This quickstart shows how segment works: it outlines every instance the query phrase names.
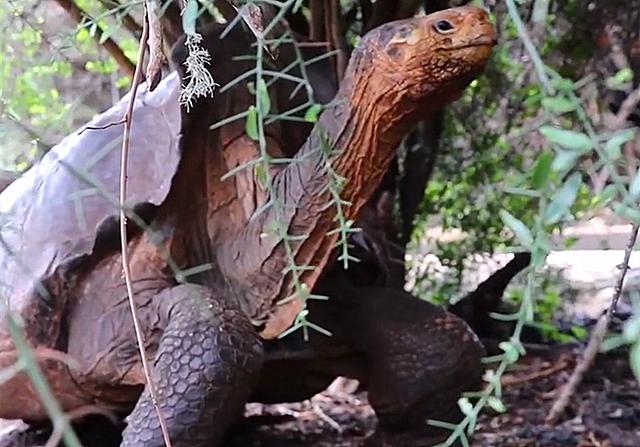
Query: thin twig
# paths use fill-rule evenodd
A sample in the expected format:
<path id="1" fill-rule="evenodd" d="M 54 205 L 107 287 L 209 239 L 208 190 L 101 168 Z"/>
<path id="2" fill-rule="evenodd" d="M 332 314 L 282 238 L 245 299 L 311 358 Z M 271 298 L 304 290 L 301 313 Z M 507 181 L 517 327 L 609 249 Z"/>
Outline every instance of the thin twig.
<path id="1" fill-rule="evenodd" d="M 147 359 L 143 335 L 136 308 L 132 283 L 128 250 L 127 232 L 126 199 L 127 169 L 133 113 L 136 95 L 142 78 L 142 61 L 144 57 L 149 32 L 148 13 L 149 4 L 145 1 L 145 7 L 142 36 L 140 41 L 136 69 L 133 77 L 128 107 L 124 119 L 125 118 L 121 158 L 120 187 L 119 201 L 120 205 L 120 226 L 121 248 L 124 278 L 137 341 L 148 391 L 159 421 L 164 441 L 167 447 L 172 447 L 166 422 L 158 404 L 157 393 L 151 375 L 151 369 Z"/>
<path id="2" fill-rule="evenodd" d="M 619 276 L 614 290 L 614 294 L 610 305 L 605 314 L 600 317 L 594 329 L 582 356 L 560 394 L 554 402 L 546 419 L 546 423 L 554 424 L 564 412 L 568 404 L 570 399 L 580 384 L 585 374 L 593 362 L 605 336 L 623 290 L 624 279 L 629 268 L 629 260 L 637 239 L 639 227 L 639 224 L 634 224 L 625 251 L 623 263 L 619 266 L 620 270 Z"/>
<path id="3" fill-rule="evenodd" d="M 545 378 L 555 374 L 563 370 L 569 366 L 569 361 L 563 357 L 556 363 L 548 367 L 531 373 L 518 376 L 514 375 L 506 375 L 502 377 L 501 382 L 503 387 L 513 386 Z"/>
<path id="4" fill-rule="evenodd" d="M 86 131 L 89 130 L 103 130 L 114 126 L 121 125 L 126 123 L 126 119 L 124 118 L 120 120 L 115 122 L 108 123 L 104 125 L 98 126 L 88 126 L 82 129 L 78 132 L 78 135 L 80 135 Z"/>
<path id="5" fill-rule="evenodd" d="M 634 112 L 640 103 L 640 86 L 639 86 L 631 92 L 625 99 L 622 103 L 617 113 L 614 118 L 612 127 L 615 129 L 622 129 L 630 115 Z"/>

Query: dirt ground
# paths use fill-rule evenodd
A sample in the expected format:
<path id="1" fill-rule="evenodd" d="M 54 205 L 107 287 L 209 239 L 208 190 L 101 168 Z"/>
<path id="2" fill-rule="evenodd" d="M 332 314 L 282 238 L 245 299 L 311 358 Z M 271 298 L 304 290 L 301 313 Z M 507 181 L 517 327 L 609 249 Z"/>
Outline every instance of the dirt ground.
<path id="1" fill-rule="evenodd" d="M 539 346 L 530 350 L 530 354 L 522 360 L 516 368 L 504 377 L 504 394 L 508 412 L 503 414 L 487 411 L 481 417 L 472 446 L 484 447 L 640 447 L 640 389 L 628 366 L 626 354 L 622 352 L 599 356 L 596 363 L 586 376 L 583 384 L 572 400 L 564 419 L 556 426 L 545 425 L 544 419 L 554 398 L 569 376 L 580 350 L 570 346 L 554 347 Z M 352 394 L 331 390 L 316 396 L 310 401 L 299 404 L 265 406 L 252 404 L 247 407 L 248 418 L 230 444 L 234 447 L 352 447 L 361 446 L 366 436 L 374 430 L 375 416 L 366 401 L 366 393 Z"/>
<path id="2" fill-rule="evenodd" d="M 567 379 L 581 350 L 579 346 L 555 345 L 528 346 L 529 354 L 503 378 L 504 400 L 509 410 L 503 414 L 487 411 L 481 416 L 472 446 L 480 447 L 640 447 L 640 387 L 629 369 L 627 354 L 622 350 L 598 356 L 596 363 L 589 371 L 579 391 L 573 398 L 564 419 L 556 426 L 547 426 L 544 420 L 553 399 Z M 357 382 L 342 380 L 312 399 L 303 403 L 270 405 L 248 404 L 245 418 L 225 445 L 233 447 L 359 447 L 375 428 L 376 418 L 367 402 L 366 393 L 352 390 Z M 117 445 L 117 437 L 108 437 L 102 429 L 96 442 L 94 429 L 89 437 L 83 435 L 85 447 Z M 31 447 L 44 444 L 46 437 L 41 437 L 42 442 L 34 443 Z"/>

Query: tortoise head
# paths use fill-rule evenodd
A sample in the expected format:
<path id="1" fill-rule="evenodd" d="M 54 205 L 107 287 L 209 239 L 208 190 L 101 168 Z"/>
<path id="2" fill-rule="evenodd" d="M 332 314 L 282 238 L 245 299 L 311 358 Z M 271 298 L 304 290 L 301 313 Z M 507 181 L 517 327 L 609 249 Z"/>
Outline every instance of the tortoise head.
<path id="1" fill-rule="evenodd" d="M 446 101 L 456 98 L 462 91 L 484 68 L 497 41 L 497 35 L 486 11 L 480 8 L 468 6 L 445 10 L 425 16 L 391 22 L 381 26 L 366 35 L 352 58 L 351 74 L 355 77 L 368 76 L 370 86 L 378 85 L 375 89 L 383 89 L 390 93 L 398 92 L 405 99 L 416 101 L 424 101 L 426 96 L 433 95 L 447 97 Z"/>

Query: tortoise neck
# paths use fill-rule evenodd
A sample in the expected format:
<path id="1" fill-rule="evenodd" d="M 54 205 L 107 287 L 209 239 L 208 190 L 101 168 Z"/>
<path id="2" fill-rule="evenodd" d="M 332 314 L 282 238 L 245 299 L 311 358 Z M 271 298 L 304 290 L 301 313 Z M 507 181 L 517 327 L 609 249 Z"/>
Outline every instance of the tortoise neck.
<path id="1" fill-rule="evenodd" d="M 353 72 L 341 87 L 333 105 L 321 115 L 319 122 L 314 131 L 324 136 L 332 150 L 329 160 L 333 169 L 341 176 L 346 178 L 346 183 L 342 193 L 343 199 L 351 202 L 356 210 L 360 209 L 378 186 L 403 139 L 418 121 L 426 119 L 456 95 L 455 85 L 445 89 L 420 85 L 420 95 L 411 95 L 412 85 L 395 79 L 393 75 L 386 77 Z"/>

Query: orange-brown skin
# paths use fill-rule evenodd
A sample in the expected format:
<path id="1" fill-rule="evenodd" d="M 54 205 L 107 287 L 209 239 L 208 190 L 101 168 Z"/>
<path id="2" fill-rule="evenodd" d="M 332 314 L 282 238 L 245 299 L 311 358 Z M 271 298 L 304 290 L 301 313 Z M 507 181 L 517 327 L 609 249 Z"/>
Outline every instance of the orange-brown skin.
<path id="1" fill-rule="evenodd" d="M 175 446 L 203 446 L 218 443 L 231 419 L 248 397 L 262 361 L 262 347 L 252 325 L 261 325 L 262 338 L 274 338 L 290 325 L 302 305 L 300 299 L 279 303 L 292 293 L 292 279 L 283 269 L 288 262 L 281 239 L 271 235 L 263 237 L 275 215 L 273 209 L 250 221 L 251 215 L 269 199 L 257 185 L 250 170 L 224 182 L 219 178 L 229 169 L 256 156 L 256 144 L 243 138 L 241 121 L 212 132 L 202 123 L 213 123 L 237 107 L 247 110 L 240 92 L 203 102 L 184 118 L 182 156 L 167 150 L 167 170 L 157 170 L 141 156 L 136 173 L 150 165 L 149 177 L 132 178 L 131 192 L 139 202 L 159 205 L 149 218 L 160 240 L 141 233 L 131 239 L 130 246 L 136 297 L 161 396 L 160 405 L 171 421 Z M 327 235 L 334 225 L 335 208 L 328 204 L 325 145 L 333 148 L 329 159 L 337 173 L 347 179 L 341 196 L 353 204 L 345 210 L 349 220 L 355 218 L 380 181 L 400 141 L 415 122 L 458 97 L 471 80 L 482 71 L 497 37 L 485 11 L 467 6 L 419 18 L 387 24 L 369 33 L 355 51 L 335 101 L 323 112 L 315 128 L 290 165 L 275 171 L 275 194 L 284 204 L 284 218 L 292 235 L 308 235 L 307 239 L 292 246 L 298 265 L 317 265 L 302 278 L 312 288 L 334 247 L 337 235 Z M 81 366 L 72 372 L 56 360 L 41 364 L 65 411 L 90 403 L 108 408 L 129 409 L 135 404 L 123 446 L 163 445 L 148 394 L 140 394 L 143 383 L 121 276 L 117 245 L 105 240 L 106 230 L 71 228 L 74 223 L 67 215 L 54 213 L 57 225 L 64 225 L 66 241 L 54 232 L 46 233 L 50 260 L 37 254 L 38 246 L 26 244 L 50 293 L 47 299 L 24 293 L 9 297 L 9 308 L 17 309 L 25 322 L 29 341 L 38 353 L 53 349 L 72 355 Z M 0 386 L 0 417 L 37 420 L 47 417 L 25 375 L 20 374 Z M 169 252 L 180 269 L 211 262 L 213 269 L 200 276 L 198 286 L 177 286 L 166 259 Z M 44 173 L 45 199 L 73 192 L 55 169 Z M 0 368 L 11 366 L 18 356 L 0 321 Z M 271 127 L 268 150 L 273 154 L 286 152 L 287 137 Z M 88 221 L 97 227 L 102 218 L 117 213 L 96 204 Z M 469 335 L 463 342 L 470 352 L 478 349 Z M 193 338 L 201 337 L 208 344 L 204 354 Z M 17 290 L 33 292 L 33 284 L 24 281 Z M 43 216 L 28 223 L 37 227 L 45 224 Z M 20 393 L 19 406 L 6 397 Z M 162 152 L 140 142 L 140 150 Z M 33 209 L 49 211 L 41 199 Z M 467 330 L 461 322 L 455 322 L 461 334 Z M 433 328 L 441 327 L 444 319 L 433 322 Z M 238 74 L 229 70 L 227 82 Z M 16 185 L 9 194 L 20 192 Z M 433 314 L 425 310 L 426 321 Z"/>

